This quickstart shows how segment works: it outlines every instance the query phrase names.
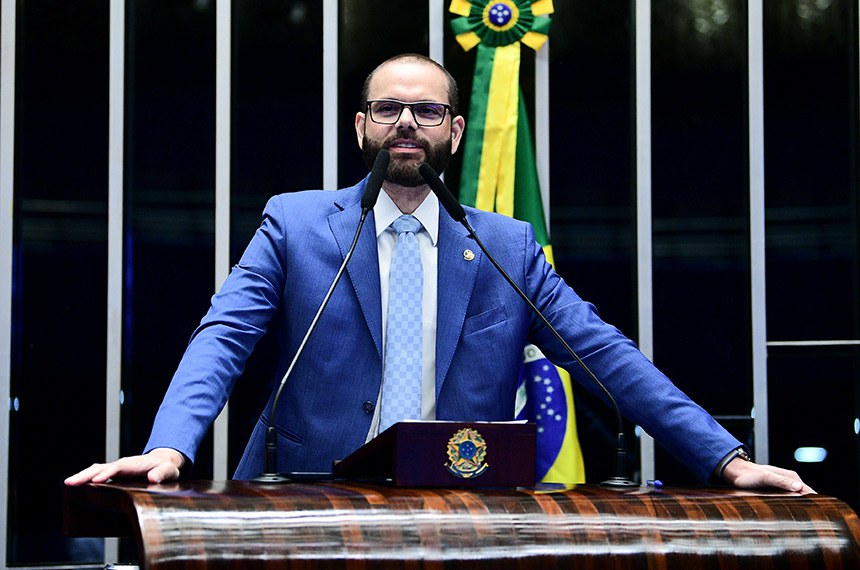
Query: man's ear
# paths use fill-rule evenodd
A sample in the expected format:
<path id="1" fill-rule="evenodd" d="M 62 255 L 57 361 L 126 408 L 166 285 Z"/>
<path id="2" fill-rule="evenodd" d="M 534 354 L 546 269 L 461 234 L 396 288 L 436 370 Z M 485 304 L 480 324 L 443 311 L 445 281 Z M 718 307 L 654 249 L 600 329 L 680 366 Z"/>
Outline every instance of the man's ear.
<path id="1" fill-rule="evenodd" d="M 452 119 L 451 131 L 452 145 L 452 154 L 456 152 L 458 148 L 465 130 L 465 119 L 461 116 L 458 115 Z"/>
<path id="2" fill-rule="evenodd" d="M 357 112 L 355 119 L 355 127 L 358 145 L 360 149 L 363 149 L 363 141 L 365 130 L 365 124 L 366 118 L 365 113 Z"/>

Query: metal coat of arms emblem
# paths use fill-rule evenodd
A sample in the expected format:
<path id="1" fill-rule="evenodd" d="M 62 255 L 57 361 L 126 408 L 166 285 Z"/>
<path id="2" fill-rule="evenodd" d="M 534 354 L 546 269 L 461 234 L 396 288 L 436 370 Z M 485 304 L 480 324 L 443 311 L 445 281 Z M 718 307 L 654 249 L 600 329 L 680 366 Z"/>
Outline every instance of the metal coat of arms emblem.
<path id="1" fill-rule="evenodd" d="M 444 465 L 453 475 L 465 479 L 477 477 L 484 473 L 488 469 L 488 464 L 484 463 L 487 447 L 483 438 L 477 430 L 470 428 L 463 428 L 455 433 L 448 441 L 447 452 L 449 461 Z"/>

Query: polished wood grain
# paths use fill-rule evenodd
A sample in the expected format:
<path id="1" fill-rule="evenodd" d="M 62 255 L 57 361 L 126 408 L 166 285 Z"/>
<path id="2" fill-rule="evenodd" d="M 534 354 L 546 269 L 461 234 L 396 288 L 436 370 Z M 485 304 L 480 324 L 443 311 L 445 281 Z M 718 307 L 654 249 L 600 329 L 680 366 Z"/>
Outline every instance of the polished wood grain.
<path id="1" fill-rule="evenodd" d="M 516 490 L 416 489 L 331 482 L 273 485 L 233 481 L 166 484 L 116 483 L 66 489 L 66 531 L 74 536 L 131 534 L 137 538 L 142 566 L 154 569 L 193 568 L 495 568 L 860 568 L 860 523 L 855 512 L 839 500 L 828 496 L 746 492 L 726 489 L 638 489 L 623 492 L 594 486 Z"/>

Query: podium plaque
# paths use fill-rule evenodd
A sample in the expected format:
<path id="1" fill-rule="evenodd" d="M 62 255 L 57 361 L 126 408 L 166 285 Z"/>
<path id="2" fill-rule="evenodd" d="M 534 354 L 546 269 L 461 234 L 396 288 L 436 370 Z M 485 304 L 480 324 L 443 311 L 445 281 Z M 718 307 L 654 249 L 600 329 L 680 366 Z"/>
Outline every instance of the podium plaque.
<path id="1" fill-rule="evenodd" d="M 535 483 L 535 423 L 418 421 L 398 422 L 343 460 L 335 463 L 333 473 L 336 479 L 371 482 L 385 482 L 397 486 L 420 487 L 532 487 Z"/>

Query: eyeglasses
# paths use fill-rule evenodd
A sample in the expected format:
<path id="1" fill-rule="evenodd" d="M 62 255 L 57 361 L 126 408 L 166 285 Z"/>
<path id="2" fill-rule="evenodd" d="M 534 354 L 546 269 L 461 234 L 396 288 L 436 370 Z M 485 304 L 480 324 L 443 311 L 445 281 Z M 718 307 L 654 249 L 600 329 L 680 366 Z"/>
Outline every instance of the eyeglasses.
<path id="1" fill-rule="evenodd" d="M 442 124 L 446 116 L 446 112 L 450 112 L 450 105 L 431 101 L 421 101 L 409 103 L 391 99 L 369 100 L 367 106 L 371 120 L 376 123 L 389 125 L 397 123 L 402 115 L 403 109 L 408 107 L 418 125 L 425 127 L 434 127 Z"/>

